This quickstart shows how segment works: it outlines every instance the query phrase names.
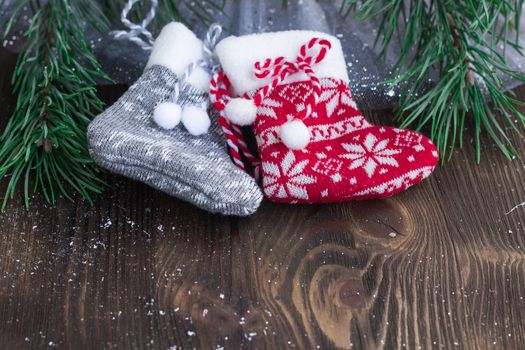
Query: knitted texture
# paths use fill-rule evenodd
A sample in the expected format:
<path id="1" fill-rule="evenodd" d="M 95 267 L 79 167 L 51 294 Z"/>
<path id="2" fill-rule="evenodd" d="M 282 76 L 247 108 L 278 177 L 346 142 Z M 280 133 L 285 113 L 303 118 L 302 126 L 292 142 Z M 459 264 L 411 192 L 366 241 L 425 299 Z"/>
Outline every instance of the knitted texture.
<path id="1" fill-rule="evenodd" d="M 159 65 L 153 65 L 147 69 L 134 85 L 112 106 L 96 118 L 89 126 L 88 133 L 91 155 L 98 164 L 112 172 L 143 182 L 155 188 L 189 202 L 209 212 L 241 216 L 252 214 L 257 210 L 262 199 L 262 194 L 256 183 L 251 177 L 234 166 L 227 153 L 224 136 L 215 122 L 207 134 L 197 137 L 191 135 L 180 125 L 172 130 L 164 130 L 158 127 L 152 119 L 154 108 L 159 104 L 169 100 L 172 95 L 178 78 L 170 69 Z M 186 84 L 179 95 L 178 103 L 198 105 L 206 101 L 208 94 Z"/>
<path id="2" fill-rule="evenodd" d="M 226 119 L 252 123 L 256 137 L 261 161 L 263 189 L 266 196 L 273 201 L 287 203 L 310 203 L 333 202 L 388 197 L 418 183 L 431 174 L 438 161 L 438 151 L 431 141 L 418 133 L 389 127 L 375 126 L 366 121 L 359 111 L 344 78 L 346 74 L 344 59 L 338 39 L 325 34 L 302 31 L 289 31 L 241 37 L 229 37 L 217 46 L 217 53 L 225 72 L 216 74 L 211 85 L 211 98 L 215 106 Z M 240 103 L 238 98 L 232 99 L 231 92 L 241 94 L 257 108 L 238 108 L 250 105 L 248 101 Z M 237 56 L 230 54 L 245 45 L 245 50 Z M 251 76 L 243 76 L 251 68 Z M 254 91 L 248 92 L 247 87 L 254 87 Z"/>
<path id="3" fill-rule="evenodd" d="M 305 101 L 312 98 L 314 87 L 310 81 L 298 82 L 277 86 L 259 107 L 257 117 L 253 127 L 256 137 L 262 164 L 263 189 L 266 196 L 272 201 L 288 203 L 306 203 L 333 202 L 386 197 L 391 196 L 419 182 L 430 175 L 436 166 L 438 159 L 437 149 L 427 138 L 416 132 L 381 126 L 374 126 L 367 121 L 357 109 L 347 84 L 340 80 L 327 78 L 321 80 L 322 90 L 318 101 L 309 117 L 302 120 L 311 133 L 310 143 L 303 150 L 290 150 L 279 139 L 279 128 L 288 121 L 304 115 Z"/>

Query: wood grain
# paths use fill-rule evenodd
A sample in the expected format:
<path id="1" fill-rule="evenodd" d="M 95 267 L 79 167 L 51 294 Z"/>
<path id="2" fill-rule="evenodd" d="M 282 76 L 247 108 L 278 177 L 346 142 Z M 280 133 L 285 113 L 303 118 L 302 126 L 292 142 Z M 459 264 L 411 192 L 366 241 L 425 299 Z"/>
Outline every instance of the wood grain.
<path id="1" fill-rule="evenodd" d="M 481 164 L 476 166 L 472 144 L 457 152 L 451 162 L 439 167 L 434 175 L 422 184 L 388 200 L 328 205 L 288 206 L 266 202 L 254 216 L 242 219 L 212 215 L 135 182 L 108 174 L 109 188 L 90 206 L 79 197 L 72 203 L 60 197 L 56 206 L 47 205 L 37 194 L 27 212 L 18 197 L 0 216 L 0 347 L 4 349 L 192 349 L 258 349 L 269 348 L 330 349 L 522 349 L 525 342 L 525 205 L 525 162 L 520 158 L 508 162 L 488 139 L 484 139 Z M 5 123 L 14 104 L 7 82 L 15 57 L 0 50 L 0 84 L 2 88 L 0 122 Z M 122 87 L 101 88 L 100 93 L 108 102 L 113 101 L 126 89 Z M 516 139 L 522 158 L 525 154 L 524 140 Z M 518 97 L 525 100 L 525 88 L 519 88 Z"/>

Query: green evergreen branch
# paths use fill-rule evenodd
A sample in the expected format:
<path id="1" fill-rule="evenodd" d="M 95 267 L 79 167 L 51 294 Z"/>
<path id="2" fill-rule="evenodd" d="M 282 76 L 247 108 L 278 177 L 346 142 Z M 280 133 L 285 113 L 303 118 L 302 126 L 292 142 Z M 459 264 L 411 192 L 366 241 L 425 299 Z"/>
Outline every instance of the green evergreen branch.
<path id="1" fill-rule="evenodd" d="M 514 98 L 512 92 L 504 94 L 506 87 L 498 74 L 502 73 L 524 83 L 525 77 L 507 66 L 505 55 L 508 46 L 521 52 L 517 36 L 511 39 L 509 28 L 518 26 L 524 0 L 482 0 L 478 1 L 462 0 L 347 0 L 347 7 L 341 10 L 346 14 L 357 8 L 360 17 L 365 20 L 381 18 L 377 38 L 384 46 L 383 55 L 395 38 L 399 34 L 399 59 L 396 66 L 398 75 L 390 83 L 410 80 L 414 84 L 401 98 L 400 118 L 402 127 L 413 126 L 418 129 L 430 126 L 430 134 L 440 151 L 443 159 L 449 159 L 457 145 L 462 146 L 464 137 L 463 132 L 467 117 L 473 120 L 477 160 L 480 160 L 480 136 L 483 131 L 487 132 L 504 154 L 510 158 L 516 153 L 507 128 L 519 132 L 514 121 L 525 124 L 525 118 L 516 107 L 524 104 Z M 431 88 L 419 95 L 426 83 L 438 73 Z M 503 54 L 498 53 L 498 46 L 503 46 Z M 504 25 L 498 26 L 498 17 Z M 496 116 L 494 111 L 498 111 L 501 117 Z"/>
<path id="2" fill-rule="evenodd" d="M 0 138 L 0 177 L 7 181 L 7 189 L 1 208 L 5 209 L 8 199 L 13 197 L 19 183 L 23 183 L 25 204 L 28 208 L 30 193 L 40 190 L 48 202 L 54 203 L 59 192 L 71 200 L 70 189 L 74 190 L 91 202 L 91 192 L 99 193 L 103 184 L 97 175 L 99 170 L 91 159 L 87 148 L 86 129 L 91 118 L 102 109 L 103 105 L 96 95 L 95 78 L 107 79 L 91 50 L 83 34 L 84 23 L 101 34 L 107 34 L 117 23 L 126 0 L 43 0 L 21 0 L 13 4 L 8 14 L 0 19 L 0 24 L 6 37 L 28 8 L 33 13 L 30 25 L 25 34 L 26 46 L 19 56 L 13 77 L 13 90 L 18 96 L 15 110 Z M 170 0 L 159 0 L 159 10 L 152 27 L 157 30 L 173 19 L 188 22 L 181 12 L 183 5 L 190 10 L 196 19 L 210 24 L 214 19 L 209 9 L 222 10 L 226 0 L 207 0 L 205 5 L 187 0 L 177 2 Z M 148 4 L 135 8 L 132 15 L 139 22 L 149 10 Z M 5 0 L 0 0 L 0 5 L 4 5 Z"/>
<path id="3" fill-rule="evenodd" d="M 10 24 L 23 6 L 31 6 L 35 11 L 30 25 L 25 34 L 27 43 L 17 62 L 12 82 L 18 97 L 15 111 L 0 139 L 0 178 L 7 177 L 7 190 L 2 205 L 3 210 L 9 198 L 13 197 L 18 184 L 22 181 L 24 186 L 25 204 L 29 207 L 29 196 L 31 192 L 40 189 L 48 202 L 55 202 L 58 191 L 71 200 L 70 189 L 77 191 L 91 202 L 91 192 L 99 193 L 103 184 L 97 175 L 98 169 L 90 158 L 87 147 L 86 128 L 93 114 L 102 110 L 103 105 L 96 94 L 94 77 L 106 79 L 85 39 L 81 25 L 67 0 L 48 0 L 44 5 L 30 0 L 21 0 L 10 15 Z"/>

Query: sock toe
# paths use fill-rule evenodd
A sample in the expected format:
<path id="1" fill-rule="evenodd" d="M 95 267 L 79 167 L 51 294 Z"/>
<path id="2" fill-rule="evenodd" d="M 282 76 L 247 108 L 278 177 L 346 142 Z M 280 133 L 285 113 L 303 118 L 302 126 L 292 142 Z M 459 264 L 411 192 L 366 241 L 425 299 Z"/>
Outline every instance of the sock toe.
<path id="1" fill-rule="evenodd" d="M 385 149 L 385 154 L 389 153 L 391 158 L 388 162 L 395 165 L 386 171 L 370 183 L 366 184 L 365 189 L 358 191 L 355 195 L 355 199 L 363 199 L 382 198 L 389 197 L 403 191 L 427 178 L 434 171 L 439 159 L 439 154 L 434 144 L 427 138 L 418 132 L 390 127 L 379 127 L 377 135 L 379 140 L 388 140 L 388 148 Z M 366 133 L 368 129 L 364 129 L 362 132 Z"/>

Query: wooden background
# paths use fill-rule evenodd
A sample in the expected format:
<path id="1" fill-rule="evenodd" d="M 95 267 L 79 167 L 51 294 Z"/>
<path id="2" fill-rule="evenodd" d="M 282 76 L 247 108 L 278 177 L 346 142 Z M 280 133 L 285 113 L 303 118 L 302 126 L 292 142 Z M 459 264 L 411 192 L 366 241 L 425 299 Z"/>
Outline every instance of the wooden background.
<path id="1" fill-rule="evenodd" d="M 439 167 L 429 180 L 391 199 L 332 205 L 288 206 L 265 202 L 256 215 L 242 219 L 212 215 L 125 178 L 106 176 L 110 186 L 91 207 L 79 197 L 73 204 L 61 198 L 56 206 L 47 205 L 36 195 L 28 212 L 17 197 L 0 217 L 0 349 L 112 349 L 211 349 L 314 348 L 395 349 L 524 349 L 525 340 L 525 204 L 525 166 L 523 159 L 507 161 L 489 140 L 484 140 L 481 165 L 475 165 L 473 147 L 467 142 L 465 149 L 457 152 L 451 162 Z M 0 50 L 0 121 L 5 123 L 14 105 L 8 82 L 15 57 Z M 114 101 L 126 87 L 101 88 L 101 94 L 108 103 Z M 525 157 L 524 139 L 514 139 Z M 525 87 L 517 90 L 521 99 L 525 99 Z"/>

